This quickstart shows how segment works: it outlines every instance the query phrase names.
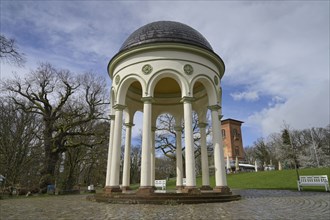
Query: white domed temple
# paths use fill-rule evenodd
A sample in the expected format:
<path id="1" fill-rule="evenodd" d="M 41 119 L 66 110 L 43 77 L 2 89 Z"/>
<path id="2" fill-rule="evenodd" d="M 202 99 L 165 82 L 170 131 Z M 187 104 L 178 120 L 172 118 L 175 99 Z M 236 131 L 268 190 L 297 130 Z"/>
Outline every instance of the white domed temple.
<path id="1" fill-rule="evenodd" d="M 171 194 L 176 201 L 184 197 L 194 196 L 202 198 L 205 194 L 218 199 L 222 196 L 233 199 L 240 198 L 233 195 L 227 185 L 221 129 L 221 79 L 224 75 L 225 67 L 221 57 L 215 53 L 207 40 L 196 30 L 182 23 L 170 21 L 158 21 L 143 26 L 131 34 L 123 44 L 118 53 L 109 61 L 108 72 L 112 80 L 111 95 L 111 128 L 106 179 L 106 184 L 103 197 L 111 200 L 120 195 L 125 199 L 125 194 L 134 195 L 128 192 L 130 185 L 130 149 L 134 114 L 138 111 L 143 112 L 142 146 L 140 187 L 134 194 L 135 198 L 165 196 L 154 192 L 155 170 L 155 132 L 157 116 L 167 112 L 175 117 L 176 144 L 176 185 L 180 192 Z M 192 123 L 193 123 L 192 115 L 194 110 L 198 116 L 198 124 L 201 137 L 202 187 L 198 188 L 196 184 L 195 161 Z M 213 151 L 215 175 L 215 187 L 211 189 L 209 179 L 209 169 L 205 130 L 207 123 L 207 114 L 210 110 L 211 119 Z M 123 176 L 120 181 L 120 158 L 122 142 L 122 129 L 123 123 L 126 127 L 125 150 L 124 155 Z M 181 139 L 184 135 L 185 152 L 182 152 Z M 182 153 L 186 154 L 183 168 Z M 185 177 L 185 186 L 182 182 Z"/>

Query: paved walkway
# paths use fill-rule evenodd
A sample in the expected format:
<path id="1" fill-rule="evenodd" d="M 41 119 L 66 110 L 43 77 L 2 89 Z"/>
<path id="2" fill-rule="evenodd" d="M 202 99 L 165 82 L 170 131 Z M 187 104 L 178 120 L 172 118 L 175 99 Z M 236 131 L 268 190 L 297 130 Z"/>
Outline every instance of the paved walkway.
<path id="1" fill-rule="evenodd" d="M 122 220 L 131 219 L 232 219 L 330 219 L 330 193 L 322 192 L 302 192 L 282 190 L 234 190 L 235 195 L 238 193 L 242 195 L 242 200 L 233 202 L 185 205 L 133 205 L 111 204 L 91 202 L 86 200 L 86 195 L 80 195 L 45 197 L 40 197 L 0 200 L 0 220 L 14 219 L 18 220 L 22 219 L 26 220 L 33 219 L 48 219 L 53 220 L 70 219 L 118 219 Z"/>

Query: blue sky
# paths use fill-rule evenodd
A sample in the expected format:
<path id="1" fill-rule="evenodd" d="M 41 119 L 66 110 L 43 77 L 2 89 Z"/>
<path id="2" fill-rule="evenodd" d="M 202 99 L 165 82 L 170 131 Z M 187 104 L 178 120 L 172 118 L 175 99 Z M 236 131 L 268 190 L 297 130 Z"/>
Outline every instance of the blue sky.
<path id="1" fill-rule="evenodd" d="M 170 20 L 182 22 L 194 28 L 204 35 L 214 49 L 224 60 L 227 69 L 222 80 L 223 94 L 223 110 L 224 118 L 232 118 L 243 121 L 243 141 L 245 146 L 250 145 L 259 137 L 267 137 L 270 133 L 281 131 L 284 121 L 293 128 L 300 129 L 311 127 L 325 127 L 330 123 L 329 96 L 329 1 L 26 1 L 11 1 L 1 0 L 1 33 L 11 38 L 15 38 L 21 51 L 27 55 L 27 62 L 24 68 L 17 68 L 1 62 L 1 81 L 13 77 L 13 72 L 22 77 L 41 62 L 49 62 L 59 68 L 66 68 L 78 73 L 92 71 L 105 77 L 111 83 L 106 70 L 108 62 L 116 53 L 126 38 L 137 28 L 151 22 L 161 20 Z M 140 128 L 136 126 L 134 132 Z"/>

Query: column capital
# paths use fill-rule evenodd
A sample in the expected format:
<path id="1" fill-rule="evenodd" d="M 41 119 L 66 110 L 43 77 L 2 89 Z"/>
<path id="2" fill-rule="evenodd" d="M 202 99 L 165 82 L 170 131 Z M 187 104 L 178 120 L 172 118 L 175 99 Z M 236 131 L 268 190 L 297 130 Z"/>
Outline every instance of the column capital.
<path id="1" fill-rule="evenodd" d="M 111 120 L 115 120 L 115 115 L 109 115 L 109 119 Z"/>
<path id="2" fill-rule="evenodd" d="M 148 97 L 143 97 L 142 96 L 141 101 L 145 103 L 150 104 L 154 102 L 154 98 L 150 96 Z"/>
<path id="3" fill-rule="evenodd" d="M 123 124 L 127 127 L 131 127 L 135 125 L 136 124 L 130 123 L 125 123 Z"/>
<path id="4" fill-rule="evenodd" d="M 182 126 L 175 126 L 174 129 L 176 132 L 181 131 L 182 131 Z"/>
<path id="5" fill-rule="evenodd" d="M 112 107 L 116 110 L 120 110 L 118 111 L 123 110 L 127 107 L 125 105 L 117 104 Z"/>
<path id="6" fill-rule="evenodd" d="M 196 100 L 195 99 L 194 97 L 185 96 L 181 98 L 183 99 L 180 100 L 180 102 L 184 103 L 187 102 L 185 103 L 190 103 Z"/>
<path id="7" fill-rule="evenodd" d="M 223 117 L 223 115 L 219 115 L 219 119 L 220 123 Z"/>
<path id="8" fill-rule="evenodd" d="M 200 123 L 198 123 L 198 127 L 201 128 L 205 128 L 208 124 L 209 123 L 202 122 Z"/>
<path id="9" fill-rule="evenodd" d="M 207 108 L 212 111 L 217 111 L 222 108 L 221 107 L 220 105 L 210 105 L 212 106 L 208 106 Z"/>

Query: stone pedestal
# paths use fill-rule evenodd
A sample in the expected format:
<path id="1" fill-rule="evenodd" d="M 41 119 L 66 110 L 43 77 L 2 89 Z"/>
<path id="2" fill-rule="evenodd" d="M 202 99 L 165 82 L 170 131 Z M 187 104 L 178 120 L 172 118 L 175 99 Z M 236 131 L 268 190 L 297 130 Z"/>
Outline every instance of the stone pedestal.
<path id="1" fill-rule="evenodd" d="M 140 195 L 144 196 L 145 195 L 149 195 L 154 193 L 154 187 L 152 186 L 144 186 L 146 187 L 141 187 L 137 190 L 136 195 Z"/>
<path id="2" fill-rule="evenodd" d="M 181 192 L 184 188 L 184 186 L 182 185 L 177 185 L 176 188 L 176 190 L 181 190 Z"/>
<path id="3" fill-rule="evenodd" d="M 216 192 L 224 194 L 231 195 L 232 193 L 229 187 L 227 186 L 218 186 L 214 188 L 213 191 Z"/>
<path id="4" fill-rule="evenodd" d="M 192 187 L 186 186 L 182 191 L 183 193 L 194 194 L 201 194 L 200 188 L 199 190 L 197 187 Z"/>
<path id="5" fill-rule="evenodd" d="M 108 186 L 104 188 L 104 192 L 107 194 L 118 193 L 122 193 L 122 191 L 119 186 Z"/>
<path id="6" fill-rule="evenodd" d="M 121 189 L 123 192 L 131 190 L 132 189 L 128 186 L 123 186 Z"/>
<path id="7" fill-rule="evenodd" d="M 206 191 L 213 190 L 213 188 L 212 187 L 208 185 L 205 185 L 201 187 L 200 190 Z"/>

